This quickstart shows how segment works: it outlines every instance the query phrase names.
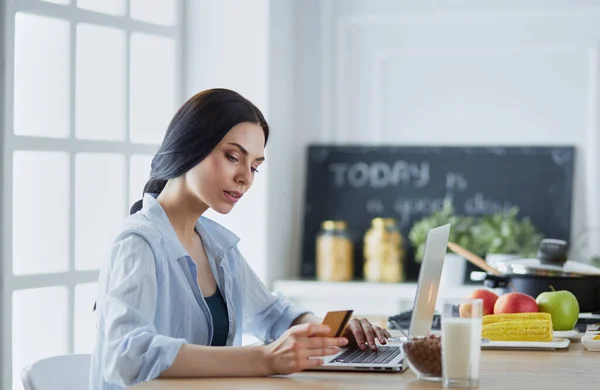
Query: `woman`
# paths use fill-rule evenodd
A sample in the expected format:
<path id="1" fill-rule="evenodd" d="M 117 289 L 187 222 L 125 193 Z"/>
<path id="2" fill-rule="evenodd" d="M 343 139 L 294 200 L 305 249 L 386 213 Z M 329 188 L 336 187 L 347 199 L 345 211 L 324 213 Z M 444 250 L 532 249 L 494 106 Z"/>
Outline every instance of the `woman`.
<path id="1" fill-rule="evenodd" d="M 110 262 L 101 270 L 97 303 L 98 323 L 90 376 L 90 389 L 116 389 L 160 377 L 203 376 L 261 376 L 291 373 L 323 364 L 319 357 L 334 354 L 351 340 L 366 350 L 366 344 L 375 349 L 375 337 L 384 345 L 390 334 L 364 320 L 352 319 L 344 337 L 327 337 L 329 329 L 313 314 L 298 309 L 268 291 L 249 267 L 237 247 L 238 238 L 218 224 L 201 215 L 209 208 L 224 214 L 229 212 L 251 186 L 264 157 L 269 128 L 261 112 L 250 102 L 235 92 L 223 89 L 200 92 L 184 104 L 172 119 L 162 144 L 151 164 L 151 177 L 144 190 L 143 200 L 133 205 L 130 216 L 111 247 Z M 268 345 L 240 347 L 243 331 L 251 331 Z"/>

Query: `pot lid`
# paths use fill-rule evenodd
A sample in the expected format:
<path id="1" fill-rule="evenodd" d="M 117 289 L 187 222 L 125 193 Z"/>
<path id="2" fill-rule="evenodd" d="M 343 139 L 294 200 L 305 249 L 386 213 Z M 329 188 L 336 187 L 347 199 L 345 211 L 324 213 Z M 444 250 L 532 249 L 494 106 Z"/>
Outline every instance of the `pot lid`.
<path id="1" fill-rule="evenodd" d="M 533 275 L 542 276 L 567 277 L 600 276 L 600 269 L 591 265 L 571 260 L 567 260 L 562 266 L 558 265 L 554 265 L 542 264 L 539 258 L 527 258 L 523 259 L 514 259 L 496 262 L 493 266 L 505 275 Z"/>

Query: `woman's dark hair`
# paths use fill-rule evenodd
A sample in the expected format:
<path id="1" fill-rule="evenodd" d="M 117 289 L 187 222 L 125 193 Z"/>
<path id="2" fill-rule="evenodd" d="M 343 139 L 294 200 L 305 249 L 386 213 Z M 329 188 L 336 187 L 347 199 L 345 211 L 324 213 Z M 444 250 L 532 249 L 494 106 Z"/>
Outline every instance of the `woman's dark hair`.
<path id="1" fill-rule="evenodd" d="M 265 146 L 268 139 L 269 127 L 261 111 L 252 103 L 236 92 L 225 89 L 210 89 L 198 93 L 183 104 L 171 120 L 160 148 L 152 159 L 150 178 L 144 188 L 143 193 L 160 193 L 169 179 L 181 176 L 204 159 L 224 137 L 232 127 L 245 122 L 256 123 L 263 129 L 265 138 Z M 133 204 L 130 210 L 130 214 L 134 214 L 142 208 L 142 199 Z"/>

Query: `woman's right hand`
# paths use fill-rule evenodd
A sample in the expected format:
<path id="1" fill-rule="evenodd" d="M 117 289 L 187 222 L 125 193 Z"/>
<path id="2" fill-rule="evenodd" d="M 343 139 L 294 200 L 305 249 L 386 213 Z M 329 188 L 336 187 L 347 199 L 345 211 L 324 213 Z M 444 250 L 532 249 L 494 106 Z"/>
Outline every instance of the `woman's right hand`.
<path id="1" fill-rule="evenodd" d="M 290 327 L 279 339 L 264 347 L 266 351 L 267 364 L 269 368 L 270 375 L 285 374 L 289 374 L 322 365 L 323 361 L 322 356 L 332 355 L 339 352 L 339 347 L 346 345 L 349 341 L 344 337 L 330 337 L 330 328 L 325 325 L 309 323 L 302 324 Z"/>

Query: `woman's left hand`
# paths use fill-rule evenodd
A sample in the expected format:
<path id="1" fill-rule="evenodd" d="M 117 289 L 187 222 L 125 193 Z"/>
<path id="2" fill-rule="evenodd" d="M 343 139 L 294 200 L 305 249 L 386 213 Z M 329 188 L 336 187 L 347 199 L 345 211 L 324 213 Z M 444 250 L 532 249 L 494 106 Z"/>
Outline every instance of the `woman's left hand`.
<path id="1" fill-rule="evenodd" d="M 387 338 L 391 337 L 391 335 L 388 331 L 370 323 L 367 319 L 352 318 L 348 324 L 343 335 L 344 337 L 348 338 L 350 346 L 353 344 L 362 350 L 366 350 L 368 345 L 373 350 L 377 349 L 375 339 L 378 339 L 381 344 L 387 344 Z"/>

